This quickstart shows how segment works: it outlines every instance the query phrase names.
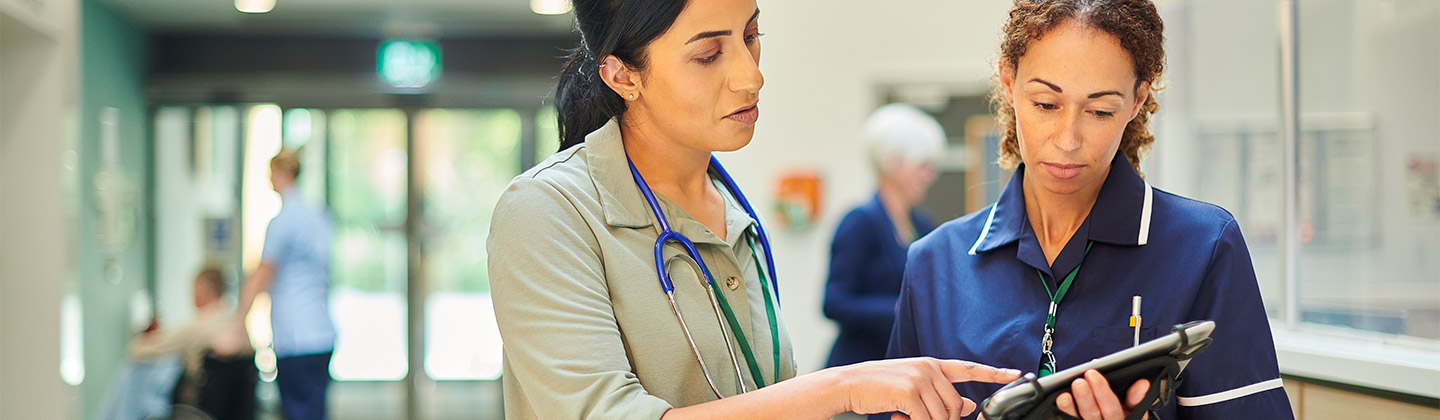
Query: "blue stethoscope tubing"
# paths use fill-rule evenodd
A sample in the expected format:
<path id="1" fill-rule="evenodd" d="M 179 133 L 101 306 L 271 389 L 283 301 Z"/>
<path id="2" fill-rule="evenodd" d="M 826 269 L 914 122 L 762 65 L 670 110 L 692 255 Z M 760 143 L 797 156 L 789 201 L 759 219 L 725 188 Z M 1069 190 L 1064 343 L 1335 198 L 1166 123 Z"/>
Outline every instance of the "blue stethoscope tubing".
<path id="1" fill-rule="evenodd" d="M 708 385 L 719 399 L 724 395 L 718 390 L 688 327 L 674 299 L 674 286 L 664 266 L 664 247 L 671 242 L 679 243 L 690 258 L 697 264 L 704 276 L 708 287 L 714 284 L 713 276 L 691 240 L 671 228 L 654 194 L 638 170 L 627 156 L 627 160 L 632 177 L 646 201 L 660 228 L 654 247 L 654 264 L 663 292 L 667 295 L 672 311 L 679 321 Z M 724 185 L 752 219 L 756 221 L 755 230 L 764 252 L 772 288 L 778 307 L 779 291 L 773 256 L 767 235 L 755 211 L 732 178 L 715 157 L 711 155 L 709 168 L 717 174 Z M 717 321 L 720 325 L 735 372 L 741 393 L 747 392 L 740 365 L 731 340 L 732 335 L 721 316 L 719 304 L 712 288 L 706 287 Z"/>

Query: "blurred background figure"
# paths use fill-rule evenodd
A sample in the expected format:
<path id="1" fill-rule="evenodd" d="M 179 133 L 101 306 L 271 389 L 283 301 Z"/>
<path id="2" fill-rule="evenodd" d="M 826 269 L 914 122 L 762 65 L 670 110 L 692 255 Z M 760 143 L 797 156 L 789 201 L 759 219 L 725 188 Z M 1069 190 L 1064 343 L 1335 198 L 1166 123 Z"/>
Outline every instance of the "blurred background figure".
<path id="1" fill-rule="evenodd" d="M 831 244 L 831 256 L 823 306 L 825 316 L 835 321 L 840 330 L 826 364 L 831 367 L 884 358 L 893 321 L 895 303 L 899 293 L 909 244 L 928 233 L 935 227 L 930 215 L 919 206 L 936 178 L 935 163 L 943 154 L 946 137 L 942 127 L 934 118 L 914 106 L 896 103 L 880 107 L 871 114 L 862 127 L 861 137 L 878 180 L 877 191 L 870 200 L 851 210 L 841 221 Z"/>
<path id="2" fill-rule="evenodd" d="M 281 194 L 282 202 L 279 214 L 272 219 L 267 229 L 260 263 L 246 281 L 240 299 L 240 307 L 249 310 L 259 292 L 266 291 L 270 297 L 270 315 L 281 410 L 287 420 L 323 420 L 327 418 L 327 392 L 331 379 L 329 370 L 336 334 L 329 310 L 330 284 L 330 217 L 324 210 L 312 206 L 293 188 L 301 172 L 298 155 L 294 151 L 282 150 L 270 160 L 270 180 L 275 191 Z"/>
<path id="3" fill-rule="evenodd" d="M 173 330 L 161 328 L 153 317 L 151 325 L 131 342 L 129 353 L 131 361 L 129 379 L 118 389 L 125 391 L 116 395 L 108 418 L 166 418 L 182 415 L 171 411 L 171 406 L 187 406 L 205 413 L 216 419 L 249 419 L 254 417 L 254 391 L 258 378 L 253 362 L 253 355 L 244 336 L 237 333 L 237 320 L 221 301 L 226 285 L 222 271 L 208 267 L 195 277 L 193 289 L 195 316 L 191 322 Z"/>

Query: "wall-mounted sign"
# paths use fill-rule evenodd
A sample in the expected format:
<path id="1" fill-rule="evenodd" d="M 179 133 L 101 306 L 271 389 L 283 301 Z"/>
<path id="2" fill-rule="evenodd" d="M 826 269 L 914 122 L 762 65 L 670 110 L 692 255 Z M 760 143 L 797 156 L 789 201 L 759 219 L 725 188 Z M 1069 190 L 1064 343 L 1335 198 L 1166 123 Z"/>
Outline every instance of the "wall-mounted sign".
<path id="1" fill-rule="evenodd" d="M 233 262 L 237 253 L 236 246 L 236 239 L 237 233 L 234 228 L 234 221 L 230 218 L 206 218 L 204 222 L 205 250 L 205 261 L 211 266 L 225 266 Z"/>
<path id="2" fill-rule="evenodd" d="M 813 227 L 818 220 L 821 212 L 822 200 L 821 196 L 823 181 L 819 171 L 811 167 L 797 167 L 784 171 L 777 181 L 775 191 L 775 202 L 781 224 L 784 229 L 792 231 L 803 231 Z"/>
<path id="3" fill-rule="evenodd" d="M 426 87 L 440 76 L 442 64 L 441 50 L 437 42 L 418 40 L 389 40 L 381 43 L 377 53 L 377 71 L 381 80 L 393 87 L 405 89 L 417 89 Z"/>

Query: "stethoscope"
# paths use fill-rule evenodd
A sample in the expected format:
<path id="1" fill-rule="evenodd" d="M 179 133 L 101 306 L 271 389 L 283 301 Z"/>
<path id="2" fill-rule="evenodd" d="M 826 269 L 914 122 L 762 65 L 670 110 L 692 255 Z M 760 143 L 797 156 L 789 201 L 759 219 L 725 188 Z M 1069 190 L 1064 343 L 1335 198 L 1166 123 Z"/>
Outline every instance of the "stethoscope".
<path id="1" fill-rule="evenodd" d="M 661 231 L 654 244 L 654 262 L 661 286 L 669 301 L 672 311 L 680 323 L 692 351 L 709 386 L 718 398 L 724 397 L 716 385 L 685 321 L 675 301 L 673 283 L 665 269 L 664 248 L 670 242 L 677 242 L 683 247 L 688 257 L 696 263 L 705 278 L 709 298 L 724 337 L 727 349 L 734 368 L 741 393 L 748 392 L 731 337 L 736 334 L 735 328 L 727 328 L 716 292 L 717 288 L 712 275 L 693 242 L 685 236 L 672 229 L 654 194 L 627 155 L 627 161 L 633 178 L 656 220 Z M 755 222 L 755 233 L 764 251 L 771 287 L 774 291 L 776 300 L 775 306 L 778 306 L 778 283 L 775 277 L 775 266 L 768 237 L 755 211 L 733 180 L 715 157 L 711 156 L 709 167 L 720 179 L 726 188 Z M 763 387 L 763 378 L 759 377 L 753 356 L 749 354 L 748 343 L 742 348 L 746 353 L 756 384 Z M 769 305 L 769 298 L 766 294 L 767 314 L 771 317 L 771 334 L 778 334 L 774 321 L 774 312 Z M 778 353 L 779 342 L 775 342 L 773 346 Z M 764 275 L 762 271 L 762 286 Z"/>

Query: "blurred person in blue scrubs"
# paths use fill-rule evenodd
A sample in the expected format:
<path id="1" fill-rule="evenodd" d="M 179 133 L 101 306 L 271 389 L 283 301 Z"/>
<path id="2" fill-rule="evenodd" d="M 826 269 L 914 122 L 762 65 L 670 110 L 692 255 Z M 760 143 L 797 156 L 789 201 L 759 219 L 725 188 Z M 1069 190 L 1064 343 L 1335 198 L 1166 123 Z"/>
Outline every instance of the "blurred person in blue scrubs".
<path id="1" fill-rule="evenodd" d="M 926 356 L 963 359 L 1045 373 L 1063 370 L 1164 334 L 1169 326 L 1202 319 L 1217 322 L 1211 347 L 1190 362 L 1179 379 L 1175 400 L 1155 411 L 1163 419 L 1291 419 L 1293 414 L 1279 376 L 1274 345 L 1247 246 L 1235 218 L 1223 208 L 1152 188 L 1139 173 L 1140 156 L 1155 140 L 1147 125 L 1159 106 L 1153 94 L 1165 67 L 1163 23 L 1150 0 L 1017 0 L 1003 31 L 993 96 L 999 116 L 1001 164 L 1017 170 L 994 205 L 942 225 L 911 247 L 888 357 Z M 1144 379 L 1112 388 L 1103 375 L 1091 370 L 1055 401 L 1059 410 L 1084 419 L 1119 419 L 1135 410 L 1151 384 Z M 979 401 L 1000 388 L 1000 384 L 956 384 L 961 395 Z M 1142 296 L 1141 325 L 1129 324 L 1134 296 Z"/>
<path id="2" fill-rule="evenodd" d="M 871 199 L 850 211 L 839 224 L 831 245 L 831 258 L 823 308 L 825 316 L 835 321 L 840 330 L 826 365 L 830 367 L 883 359 L 894 319 L 894 307 L 899 294 L 908 245 L 935 228 L 932 219 L 919 205 L 936 178 L 934 163 L 944 150 L 945 135 L 939 123 L 923 111 L 909 105 L 896 103 L 883 106 L 874 111 L 863 125 L 861 135 L 878 178 L 877 192 Z"/>
<path id="3" fill-rule="evenodd" d="M 326 397 L 330 381 L 329 366 L 334 348 L 336 332 L 329 312 L 331 244 L 331 220 L 327 212 L 306 202 L 294 187 L 301 169 L 297 151 L 283 150 L 270 160 L 270 176 L 273 187 L 282 197 L 282 209 L 268 224 L 260 264 L 244 283 L 240 303 L 242 315 L 250 309 L 256 296 L 262 291 L 268 291 L 271 303 L 271 322 L 274 350 L 277 357 L 277 384 L 280 392 L 282 413 L 288 420 L 319 420 L 327 418 Z"/>

